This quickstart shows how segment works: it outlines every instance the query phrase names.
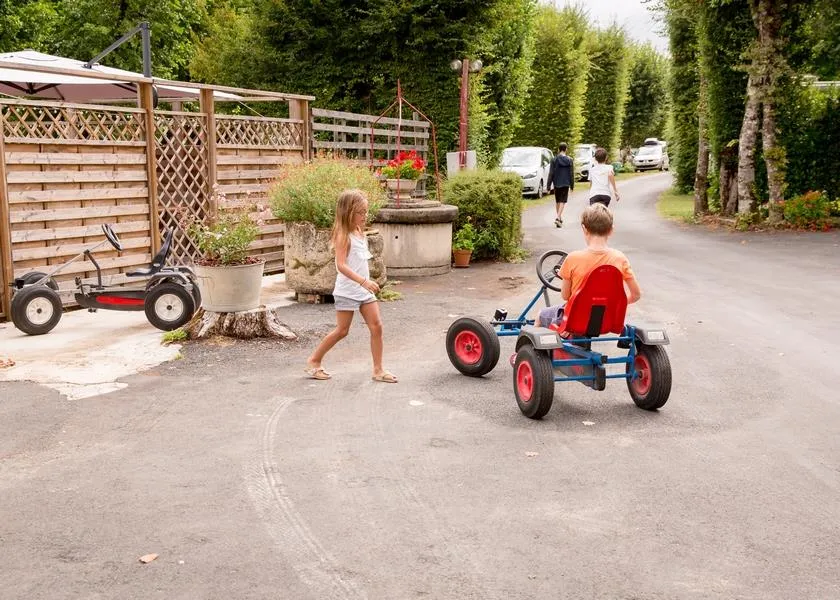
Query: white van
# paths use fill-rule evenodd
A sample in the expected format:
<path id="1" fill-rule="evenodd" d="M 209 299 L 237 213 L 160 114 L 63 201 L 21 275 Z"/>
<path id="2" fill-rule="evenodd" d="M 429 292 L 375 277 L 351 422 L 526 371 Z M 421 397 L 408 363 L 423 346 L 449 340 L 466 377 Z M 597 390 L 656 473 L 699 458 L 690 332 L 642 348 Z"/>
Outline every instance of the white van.
<path id="1" fill-rule="evenodd" d="M 575 146 L 575 151 L 573 159 L 576 177 L 579 181 L 586 181 L 589 177 L 589 171 L 595 164 L 595 152 L 598 147 L 594 144 L 579 144 Z"/>
<path id="2" fill-rule="evenodd" d="M 534 195 L 539 198 L 550 191 L 550 185 L 548 178 L 551 163 L 554 157 L 553 153 L 546 147 L 511 147 L 503 150 L 499 167 L 501 171 L 514 172 L 522 178 L 522 194 L 527 195 Z"/>

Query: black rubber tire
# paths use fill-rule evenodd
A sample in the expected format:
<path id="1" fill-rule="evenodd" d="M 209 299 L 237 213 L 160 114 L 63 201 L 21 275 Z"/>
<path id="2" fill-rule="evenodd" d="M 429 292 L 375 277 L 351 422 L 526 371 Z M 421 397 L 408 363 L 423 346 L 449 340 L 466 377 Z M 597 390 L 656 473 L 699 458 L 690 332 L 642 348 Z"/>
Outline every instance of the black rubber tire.
<path id="1" fill-rule="evenodd" d="M 25 285 L 29 285 L 33 284 L 37 282 L 47 275 L 46 273 L 36 271 L 32 272 L 25 273 L 21 278 Z M 57 282 L 51 277 L 45 282 L 47 286 L 56 291 L 59 289 Z"/>
<path id="2" fill-rule="evenodd" d="M 62 303 L 58 293 L 51 288 L 43 285 L 35 286 L 30 285 L 19 290 L 14 295 L 11 302 L 11 318 L 16 328 L 29 335 L 42 335 L 51 331 L 60 321 L 62 314 Z M 52 313 L 47 320 L 41 323 L 35 323 L 28 317 L 28 309 L 33 301 L 41 298 L 49 302 Z"/>
<path id="3" fill-rule="evenodd" d="M 639 408 L 651 411 L 656 410 L 664 406 L 670 395 L 672 380 L 672 374 L 670 362 L 664 347 L 656 345 L 646 345 L 636 341 L 636 348 L 637 357 L 641 356 L 649 366 L 650 384 L 648 390 L 642 391 L 636 381 L 627 380 L 628 389 L 634 402 Z M 626 372 L 629 373 L 631 369 L 629 362 L 626 366 Z"/>
<path id="4" fill-rule="evenodd" d="M 151 288 L 145 297 L 144 308 L 146 316 L 151 324 L 162 331 L 171 331 L 177 329 L 187 323 L 192 317 L 195 311 L 194 296 L 182 285 L 172 282 L 165 282 Z M 156 304 L 159 299 L 166 294 L 171 294 L 178 297 L 183 303 L 183 310 L 169 319 L 156 313 Z"/>
<path id="5" fill-rule="evenodd" d="M 461 317 L 451 324 L 447 332 L 446 341 L 446 348 L 450 361 L 456 369 L 465 375 L 475 377 L 483 376 L 493 370 L 498 362 L 500 354 L 500 344 L 494 328 L 489 322 L 473 317 Z M 480 343 L 480 352 L 475 361 L 467 361 L 459 357 L 456 342 L 461 334 L 471 334 Z"/>
<path id="6" fill-rule="evenodd" d="M 540 180 L 537 192 L 537 198 L 540 199 L 545 196 L 544 189 L 544 185 L 542 180 Z"/>
<path id="7" fill-rule="evenodd" d="M 551 358 L 546 351 L 536 350 L 531 344 L 524 345 L 517 351 L 513 371 L 513 387 L 516 401 L 522 414 L 531 419 L 541 419 L 550 411 L 554 396 L 554 376 Z M 520 370 L 523 370 L 522 376 L 529 376 L 531 389 L 529 397 L 523 397 L 523 391 L 520 386 Z"/>

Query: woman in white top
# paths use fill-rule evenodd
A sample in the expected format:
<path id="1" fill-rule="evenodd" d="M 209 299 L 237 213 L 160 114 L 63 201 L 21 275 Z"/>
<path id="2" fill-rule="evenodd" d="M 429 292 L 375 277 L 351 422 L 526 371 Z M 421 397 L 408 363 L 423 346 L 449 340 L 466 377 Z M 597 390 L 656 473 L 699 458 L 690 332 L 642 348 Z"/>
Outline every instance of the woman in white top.
<path id="1" fill-rule="evenodd" d="M 373 365 L 372 379 L 379 382 L 396 383 L 398 379 L 382 367 L 383 343 L 383 327 L 376 294 L 380 289 L 377 283 L 370 279 L 368 260 L 372 258 L 364 231 L 368 213 L 368 201 L 361 190 L 344 190 L 337 200 L 335 222 L 332 234 L 332 242 L 335 249 L 336 281 L 333 293 L 335 305 L 337 323 L 335 329 L 324 338 L 307 361 L 306 373 L 314 379 L 325 380 L 332 377 L 320 364 L 324 356 L 338 341 L 347 336 L 356 308 L 360 312 L 370 330 Z"/>
<path id="2" fill-rule="evenodd" d="M 598 147 L 595 153 L 595 157 L 597 164 L 592 167 L 589 172 L 589 178 L 591 183 L 590 192 L 590 204 L 599 203 L 609 206 L 611 199 L 610 186 L 614 192 L 615 199 L 617 202 L 621 199 L 617 189 L 614 171 L 612 165 L 605 164 L 607 157 L 606 149 Z"/>

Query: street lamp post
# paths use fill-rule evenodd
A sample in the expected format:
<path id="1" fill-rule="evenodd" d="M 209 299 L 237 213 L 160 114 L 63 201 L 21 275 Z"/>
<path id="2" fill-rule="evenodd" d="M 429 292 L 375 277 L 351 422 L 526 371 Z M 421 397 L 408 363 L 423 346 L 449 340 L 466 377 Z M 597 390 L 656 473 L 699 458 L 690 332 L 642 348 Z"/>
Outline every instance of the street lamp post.
<path id="1" fill-rule="evenodd" d="M 471 60 L 467 58 L 462 60 L 454 59 L 450 65 L 454 71 L 461 71 L 460 94 L 460 111 L 459 134 L 459 167 L 462 169 L 466 167 L 466 159 L 468 132 L 468 108 L 469 86 L 469 73 L 475 73 L 480 71 L 483 65 L 482 60 Z"/>

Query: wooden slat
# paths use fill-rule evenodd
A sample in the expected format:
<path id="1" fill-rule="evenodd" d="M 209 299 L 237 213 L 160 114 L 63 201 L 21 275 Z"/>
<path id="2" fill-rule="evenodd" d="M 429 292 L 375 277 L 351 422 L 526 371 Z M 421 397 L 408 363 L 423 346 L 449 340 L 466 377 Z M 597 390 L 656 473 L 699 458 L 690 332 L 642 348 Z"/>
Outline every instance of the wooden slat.
<path id="1" fill-rule="evenodd" d="M 425 121 L 419 121 L 407 119 L 400 120 L 396 118 L 386 117 L 380 118 L 374 115 L 361 114 L 330 110 L 313 108 L 311 112 L 313 117 L 319 117 L 348 120 L 349 121 L 372 122 L 387 124 L 397 124 L 401 123 L 403 127 L 421 127 L 425 128 L 429 127 L 429 123 Z"/>
<path id="2" fill-rule="evenodd" d="M 282 174 L 282 170 L 258 170 L 260 169 L 246 170 L 222 170 L 218 171 L 218 180 L 225 180 L 248 179 L 273 179 L 278 177 Z"/>
<path id="3" fill-rule="evenodd" d="M 33 191 L 29 190 L 23 191 L 9 192 L 10 203 L 51 202 L 64 202 L 117 199 L 148 198 L 149 192 L 148 187 L 117 187 L 119 188 L 75 189 L 49 190 L 43 191 L 37 190 Z"/>
<path id="4" fill-rule="evenodd" d="M 239 184 L 219 185 L 218 188 L 221 193 L 226 194 L 231 194 L 252 192 L 266 192 L 272 185 L 267 183 L 265 184 Z"/>
<path id="5" fill-rule="evenodd" d="M 32 222 L 99 218 L 132 215 L 149 215 L 149 209 L 148 204 L 138 205 L 95 206 L 67 209 L 12 211 L 10 217 L 10 223 L 25 223 Z"/>
<path id="6" fill-rule="evenodd" d="M 262 145 L 240 144 L 218 143 L 217 148 L 222 149 L 260 150 L 285 151 L 301 151 L 305 148 L 301 145 Z"/>
<path id="7" fill-rule="evenodd" d="M 69 239 L 100 235 L 102 232 L 101 225 L 86 225 L 88 226 L 67 227 L 44 229 L 18 230 L 12 231 L 11 238 L 12 243 Z M 129 221 L 129 222 L 112 223 L 113 230 L 118 233 L 148 232 L 150 227 L 150 221 Z"/>
<path id="8" fill-rule="evenodd" d="M 279 251 L 271 252 L 263 254 L 250 254 L 265 261 L 268 262 L 279 260 L 283 260 L 284 256 L 284 251 Z"/>
<path id="9" fill-rule="evenodd" d="M 302 162 L 302 157 L 299 155 L 286 155 L 278 154 L 270 156 L 246 156 L 238 155 L 220 154 L 217 158 L 217 165 L 271 165 L 294 164 Z"/>
<path id="10" fill-rule="evenodd" d="M 0 100 L 0 104 L 13 105 L 38 106 L 45 107 L 62 108 L 85 109 L 103 112 L 140 113 L 145 112 L 141 109 L 125 107 L 103 107 L 102 105 L 69 103 L 58 101 L 35 100 L 25 99 L 15 99 L 5 98 Z M 101 78 L 101 75 L 96 76 Z M 38 70 L 36 68 L 31 70 Z"/>
<path id="11" fill-rule="evenodd" d="M 278 224 L 272 224 L 264 225 L 259 227 L 260 235 L 266 235 L 274 233 L 285 233 L 285 224 L 280 223 Z"/>
<path id="12" fill-rule="evenodd" d="M 136 153 L 56 153 L 26 152 L 5 152 L 7 164 L 36 164 L 59 165 L 70 165 L 143 164 L 147 162 L 144 154 Z"/>
<path id="13" fill-rule="evenodd" d="M 340 149 L 345 150 L 349 149 L 360 150 L 383 150 L 394 151 L 398 148 L 396 144 L 389 144 L 379 143 L 373 144 L 362 142 L 341 142 L 319 141 L 315 140 L 312 147 L 326 149 Z M 426 147 L 422 145 L 399 144 L 399 150 L 409 150 L 426 151 Z"/>
<path id="14" fill-rule="evenodd" d="M 65 139 L 17 137 L 7 137 L 5 141 L 9 144 L 27 144 L 56 145 L 100 146 L 119 146 L 142 147 L 146 147 L 146 142 L 142 141 L 121 141 L 99 140 L 88 140 L 79 138 Z"/>
<path id="15" fill-rule="evenodd" d="M 94 240 L 84 244 L 60 244 L 46 247 L 13 249 L 13 260 L 16 262 L 21 261 L 74 256 L 82 252 L 100 240 Z M 124 250 L 141 248 L 150 251 L 151 237 L 143 238 L 125 238 L 120 241 Z M 109 246 L 102 248 L 110 249 L 114 249 Z"/>
<path id="16" fill-rule="evenodd" d="M 127 170 L 105 171 L 99 170 L 97 171 L 14 171 L 8 173 L 7 180 L 9 184 L 72 183 L 105 182 L 121 182 L 146 181 L 147 176 L 145 170 Z"/>
<path id="17" fill-rule="evenodd" d="M 151 254 L 136 254 L 132 255 L 110 258 L 98 258 L 96 259 L 102 269 L 125 268 L 137 266 L 145 266 L 149 264 L 151 260 Z M 63 275 L 96 271 L 93 263 L 86 261 L 79 261 L 68 266 L 61 274 Z M 19 277 L 25 273 L 32 271 L 37 271 L 48 272 L 55 268 L 55 265 L 38 264 L 40 265 L 19 268 L 15 270 L 15 277 Z"/>
<path id="18" fill-rule="evenodd" d="M 396 137 L 397 132 L 396 129 L 373 129 L 373 131 L 368 127 L 359 127 L 326 123 L 313 122 L 313 131 L 329 131 L 334 132 L 366 135 L 385 136 Z M 426 131 L 413 131 L 402 128 L 399 133 L 401 138 L 406 137 L 428 139 L 430 134 Z"/>
<path id="19" fill-rule="evenodd" d="M 219 114 L 215 116 L 217 120 L 251 121 L 266 122 L 275 122 L 284 123 L 301 124 L 304 122 L 302 119 L 267 117 L 256 116 L 230 115 Z"/>

